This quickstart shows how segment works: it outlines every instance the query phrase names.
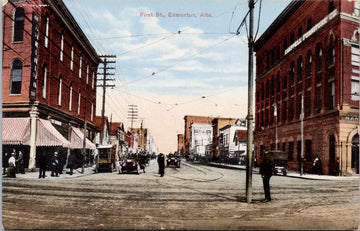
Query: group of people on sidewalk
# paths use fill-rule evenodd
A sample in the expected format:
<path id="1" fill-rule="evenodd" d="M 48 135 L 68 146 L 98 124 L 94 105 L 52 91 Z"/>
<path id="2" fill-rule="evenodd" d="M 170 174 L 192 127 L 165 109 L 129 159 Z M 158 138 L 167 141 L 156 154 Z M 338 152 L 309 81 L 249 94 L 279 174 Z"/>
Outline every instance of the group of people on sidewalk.
<path id="1" fill-rule="evenodd" d="M 25 174 L 25 166 L 24 157 L 22 151 L 17 152 L 16 149 L 13 149 L 11 153 L 4 152 L 6 153 L 3 156 L 3 175 L 14 178 L 16 177 L 16 173 L 18 172 L 22 174 Z"/>

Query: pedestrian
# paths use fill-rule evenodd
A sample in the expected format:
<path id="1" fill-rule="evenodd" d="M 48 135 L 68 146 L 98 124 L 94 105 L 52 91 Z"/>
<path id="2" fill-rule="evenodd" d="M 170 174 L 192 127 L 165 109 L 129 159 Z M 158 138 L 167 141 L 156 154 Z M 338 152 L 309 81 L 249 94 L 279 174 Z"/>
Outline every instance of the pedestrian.
<path id="1" fill-rule="evenodd" d="M 22 151 L 19 151 L 18 158 L 16 160 L 16 166 L 19 173 L 24 174 L 25 174 L 24 158 L 23 155 Z"/>
<path id="2" fill-rule="evenodd" d="M 39 157 L 39 180 L 40 178 L 44 178 L 46 177 L 45 172 L 46 174 L 47 160 L 46 152 L 45 151 L 41 153 Z"/>
<path id="3" fill-rule="evenodd" d="M 11 156 L 8 161 L 8 165 L 7 174 L 8 177 L 16 178 L 16 165 L 15 152 L 13 152 L 12 151 Z"/>
<path id="4" fill-rule="evenodd" d="M 56 150 L 54 153 L 54 157 L 52 161 L 52 169 L 51 176 L 54 177 L 54 176 L 58 177 L 60 175 L 58 175 L 59 173 L 60 163 L 58 155 L 58 153 Z"/>
<path id="5" fill-rule="evenodd" d="M 98 148 L 98 144 L 96 144 L 96 147 L 94 151 L 94 160 L 95 168 L 97 168 L 98 159 L 99 155 Z"/>
<path id="6" fill-rule="evenodd" d="M 322 169 L 321 163 L 321 159 L 319 155 L 316 155 L 316 156 L 313 162 L 313 167 L 312 172 L 315 174 L 321 175 L 323 174 Z"/>
<path id="7" fill-rule="evenodd" d="M 270 186 L 270 179 L 273 173 L 274 169 L 274 164 L 273 159 L 271 155 L 268 151 L 265 151 L 260 167 L 260 173 L 263 179 L 263 184 L 265 196 L 265 199 L 261 201 L 264 202 L 269 202 L 271 201 Z"/>
<path id="8" fill-rule="evenodd" d="M 8 161 L 11 155 L 9 154 L 11 153 L 5 152 L 3 156 L 3 164 L 2 162 L 3 168 L 3 175 L 7 174 L 6 173 L 6 169 L 8 168 Z"/>
<path id="9" fill-rule="evenodd" d="M 164 176 L 165 162 L 165 158 L 163 153 L 160 153 L 158 157 L 158 161 L 159 171 L 160 176 L 162 177 Z"/>

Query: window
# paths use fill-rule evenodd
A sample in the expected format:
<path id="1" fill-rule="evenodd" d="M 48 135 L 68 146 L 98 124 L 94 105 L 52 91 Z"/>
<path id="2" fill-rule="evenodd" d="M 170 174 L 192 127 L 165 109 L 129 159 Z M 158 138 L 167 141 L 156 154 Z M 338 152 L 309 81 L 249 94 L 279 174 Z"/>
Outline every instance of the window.
<path id="1" fill-rule="evenodd" d="M 24 23 L 24 17 L 25 13 L 23 8 L 21 7 L 17 7 L 15 10 L 13 24 L 13 42 L 21 42 L 23 41 Z"/>
<path id="2" fill-rule="evenodd" d="M 74 49 L 75 48 L 71 47 L 71 57 L 70 66 L 70 70 L 73 70 L 73 66 L 74 54 Z"/>
<path id="3" fill-rule="evenodd" d="M 284 76 L 283 79 L 283 85 L 282 88 L 284 92 L 287 88 L 287 76 Z"/>
<path id="4" fill-rule="evenodd" d="M 351 79 L 351 99 L 354 100 L 359 100 L 360 92 L 359 80 L 359 76 L 352 76 Z"/>
<path id="5" fill-rule="evenodd" d="M 312 27 L 312 19 L 311 18 L 307 20 L 307 31 L 309 31 Z"/>
<path id="6" fill-rule="evenodd" d="M 49 17 L 47 17 L 46 19 L 45 34 L 44 45 L 47 49 L 48 47 L 48 43 L 49 29 Z"/>
<path id="7" fill-rule="evenodd" d="M 278 71 L 276 79 L 276 85 L 277 89 L 276 92 L 279 93 L 280 91 L 280 74 Z"/>
<path id="8" fill-rule="evenodd" d="M 298 30 L 298 38 L 301 38 L 303 34 L 302 29 L 302 27 L 299 27 Z"/>
<path id="9" fill-rule="evenodd" d="M 303 78 L 303 63 L 301 55 L 298 59 L 297 64 L 297 76 L 298 82 L 301 82 Z"/>
<path id="10" fill-rule="evenodd" d="M 334 64 L 335 64 L 335 43 L 333 42 L 331 42 L 328 47 L 328 58 L 327 62 L 328 60 L 328 65 L 330 66 Z"/>
<path id="11" fill-rule="evenodd" d="M 333 109 L 335 105 L 335 85 L 334 78 L 330 79 L 329 78 L 328 85 L 328 109 Z"/>
<path id="12" fill-rule="evenodd" d="M 307 53 L 306 66 L 306 76 L 308 76 L 312 75 L 312 55 L 310 49 Z"/>
<path id="13" fill-rule="evenodd" d="M 295 71 L 295 65 L 293 61 L 290 65 L 289 75 L 290 79 L 290 86 L 294 85 Z"/>
<path id="14" fill-rule="evenodd" d="M 78 103 L 77 114 L 80 115 L 81 100 L 81 92 L 79 89 L 78 99 Z"/>
<path id="15" fill-rule="evenodd" d="M 93 113 L 94 115 L 94 103 L 91 103 L 91 120 L 92 122 L 94 118 Z"/>
<path id="16" fill-rule="evenodd" d="M 294 97 L 293 97 L 289 99 L 288 108 L 288 116 L 290 122 L 293 118 L 294 116 Z"/>
<path id="17" fill-rule="evenodd" d="M 95 71 L 93 71 L 92 76 L 92 89 L 94 89 L 95 77 Z"/>
<path id="18" fill-rule="evenodd" d="M 322 70 L 322 49 L 321 44 L 318 44 L 316 48 L 316 71 L 319 72 Z"/>
<path id="19" fill-rule="evenodd" d="M 60 61 L 63 61 L 63 55 L 64 41 L 64 36 L 62 33 L 61 35 L 60 50 Z"/>
<path id="20" fill-rule="evenodd" d="M 316 112 L 319 113 L 321 112 L 322 102 L 322 87 L 320 83 L 317 87 L 316 92 Z"/>
<path id="21" fill-rule="evenodd" d="M 10 94 L 12 95 L 17 94 L 21 94 L 22 76 L 22 63 L 19 59 L 15 59 L 12 63 L 11 65 L 10 82 Z"/>
<path id="22" fill-rule="evenodd" d="M 46 98 L 47 82 L 47 68 L 46 63 L 43 68 L 43 79 L 42 92 L 42 96 L 45 100 Z"/>
<path id="23" fill-rule="evenodd" d="M 330 1 L 328 7 L 328 13 L 330 13 L 335 9 L 334 4 L 334 2 L 332 1 Z"/>
<path id="24" fill-rule="evenodd" d="M 87 64 L 86 75 L 86 84 L 88 84 L 89 74 L 89 64 Z"/>
<path id="25" fill-rule="evenodd" d="M 69 111 L 73 110 L 72 109 L 72 94 L 73 88 L 71 83 L 70 87 L 69 96 Z"/>
<path id="26" fill-rule="evenodd" d="M 59 77 L 59 81 L 58 96 L 58 105 L 61 106 L 62 96 L 62 76 Z"/>
<path id="27" fill-rule="evenodd" d="M 307 91 L 306 100 L 304 100 L 304 104 L 305 116 L 310 116 L 311 112 L 311 89 L 310 87 Z"/>
<path id="28" fill-rule="evenodd" d="M 79 78 L 83 77 L 82 76 L 82 58 L 80 55 L 79 66 Z"/>
<path id="29" fill-rule="evenodd" d="M 295 41 L 295 35 L 293 31 L 290 36 L 290 44 L 293 44 Z"/>

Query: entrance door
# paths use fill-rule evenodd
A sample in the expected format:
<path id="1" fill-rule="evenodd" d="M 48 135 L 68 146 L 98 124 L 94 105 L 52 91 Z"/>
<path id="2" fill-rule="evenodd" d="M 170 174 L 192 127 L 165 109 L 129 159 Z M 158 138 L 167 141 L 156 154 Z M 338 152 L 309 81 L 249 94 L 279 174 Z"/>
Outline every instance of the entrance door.
<path id="1" fill-rule="evenodd" d="M 357 134 L 353 137 L 352 142 L 352 153 L 351 168 L 353 168 L 358 175 L 359 173 L 359 135 Z"/>

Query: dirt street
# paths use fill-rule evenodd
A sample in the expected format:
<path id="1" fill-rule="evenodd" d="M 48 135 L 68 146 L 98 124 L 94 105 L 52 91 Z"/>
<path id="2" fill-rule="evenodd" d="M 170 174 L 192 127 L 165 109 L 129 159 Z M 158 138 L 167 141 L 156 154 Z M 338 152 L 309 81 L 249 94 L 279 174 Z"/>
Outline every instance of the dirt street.
<path id="1" fill-rule="evenodd" d="M 273 201 L 266 203 L 260 203 L 264 196 L 261 177 L 257 174 L 253 174 L 253 204 L 246 203 L 245 192 L 245 170 L 232 170 L 192 164 L 183 162 L 180 169 L 166 168 L 164 177 L 159 177 L 156 162 L 152 162 L 145 173 L 137 174 L 100 173 L 73 178 L 61 179 L 48 178 L 44 179 L 15 179 L 3 178 L 3 228 L 8 229 L 106 229 L 110 230 L 135 229 L 143 230 L 162 229 L 278 229 L 346 229 L 351 230 L 358 229 L 359 219 L 359 180 L 309 180 L 278 176 L 273 176 L 270 182 Z"/>

